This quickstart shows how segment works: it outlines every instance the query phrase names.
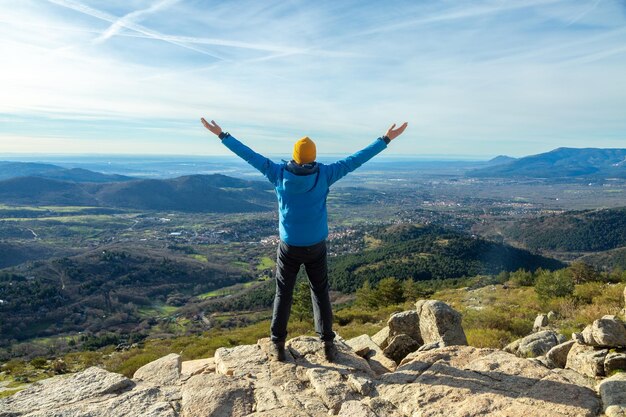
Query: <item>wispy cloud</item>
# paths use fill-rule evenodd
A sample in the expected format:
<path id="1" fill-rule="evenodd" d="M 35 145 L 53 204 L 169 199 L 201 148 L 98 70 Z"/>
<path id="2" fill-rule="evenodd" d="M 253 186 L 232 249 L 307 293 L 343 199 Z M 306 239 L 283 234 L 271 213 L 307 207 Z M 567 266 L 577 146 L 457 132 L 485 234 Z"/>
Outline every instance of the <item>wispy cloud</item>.
<path id="1" fill-rule="evenodd" d="M 117 34 L 121 29 L 126 28 L 130 25 L 139 21 L 145 16 L 158 11 L 165 9 L 170 6 L 179 2 L 181 0 L 162 0 L 155 3 L 149 7 L 144 9 L 133 11 L 118 19 L 98 37 L 94 39 L 94 43 L 103 42 Z"/>
<path id="2" fill-rule="evenodd" d="M 625 109 L 626 33 L 623 6 L 614 1 L 536 0 L 513 2 L 494 0 L 468 0 L 437 2 L 326 2 L 237 0 L 232 2 L 149 1 L 145 0 L 99 2 L 95 0 L 24 0 L 0 3 L 0 118 L 0 148 L 48 151 L 61 144 L 82 152 L 103 149 L 136 152 L 217 153 L 225 150 L 209 141 L 197 120 L 202 115 L 214 118 L 262 152 L 280 154 L 291 146 L 291 141 L 306 134 L 317 139 L 321 153 L 351 152 L 382 132 L 393 122 L 409 121 L 411 128 L 389 151 L 405 154 L 460 154 L 532 153 L 558 146 L 619 146 L 626 130 Z"/>

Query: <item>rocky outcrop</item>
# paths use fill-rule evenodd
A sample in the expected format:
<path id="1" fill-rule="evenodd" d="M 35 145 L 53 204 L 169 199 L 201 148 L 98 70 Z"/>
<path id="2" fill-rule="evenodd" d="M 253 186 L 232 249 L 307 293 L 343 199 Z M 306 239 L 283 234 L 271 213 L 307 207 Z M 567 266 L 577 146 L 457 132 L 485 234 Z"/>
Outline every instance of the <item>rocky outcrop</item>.
<path id="1" fill-rule="evenodd" d="M 620 347 L 599 347 L 598 342 L 618 343 L 620 331 L 615 317 L 607 316 L 593 323 L 585 333 L 567 342 L 552 330 L 541 330 L 517 341 L 507 347 L 513 354 L 497 349 L 482 349 L 453 343 L 466 341 L 458 313 L 440 301 L 422 301 L 416 305 L 417 309 L 393 315 L 387 327 L 373 337 L 364 335 L 346 341 L 337 337 L 337 359 L 331 363 L 324 358 L 322 341 L 305 335 L 287 341 L 287 360 L 279 363 L 270 356 L 270 339 L 261 339 L 256 344 L 217 349 L 213 358 L 182 362 L 179 355 L 168 355 L 138 369 L 132 379 L 94 367 L 73 375 L 63 375 L 35 383 L 23 391 L 0 400 L 0 417 L 189 417 L 193 416 L 228 417 L 320 417 L 330 415 L 349 417 L 478 416 L 596 416 L 604 410 L 608 417 L 626 415 L 626 374 L 622 372 L 626 366 L 626 352 Z M 589 381 L 609 375 L 594 388 Z"/>
<path id="2" fill-rule="evenodd" d="M 175 383 L 165 386 L 152 385 L 151 381 L 163 380 L 156 364 L 176 364 L 175 357 L 165 358 L 141 368 L 142 380 L 133 380 L 94 367 L 69 377 L 62 376 L 36 383 L 26 390 L 6 399 L 0 400 L 0 416 L 51 416 L 64 417 L 77 416 L 162 417 L 187 416 L 322 417 L 330 414 L 353 417 L 405 417 L 419 415 L 545 415 L 545 410 L 553 410 L 555 416 L 595 416 L 601 407 L 600 399 L 594 390 L 576 383 L 572 378 L 502 351 L 461 346 L 450 346 L 409 354 L 396 371 L 377 376 L 367 361 L 340 340 L 337 344 L 339 353 L 335 363 L 325 361 L 321 342 L 314 337 L 298 337 L 287 342 L 288 360 L 284 363 L 271 360 L 268 354 L 269 339 L 261 339 L 258 344 L 219 349 L 215 356 L 215 367 L 202 367 L 203 371 L 192 376 L 184 371 Z"/>

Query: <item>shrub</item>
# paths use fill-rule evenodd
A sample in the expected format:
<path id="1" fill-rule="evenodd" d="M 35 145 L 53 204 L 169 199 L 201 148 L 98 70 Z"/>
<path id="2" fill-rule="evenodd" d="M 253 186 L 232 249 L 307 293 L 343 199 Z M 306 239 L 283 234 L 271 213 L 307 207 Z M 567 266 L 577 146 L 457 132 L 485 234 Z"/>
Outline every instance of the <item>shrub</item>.
<path id="1" fill-rule="evenodd" d="M 515 284 L 519 286 L 533 286 L 535 282 L 535 278 L 532 273 L 523 269 L 518 269 L 518 270 L 510 274 L 510 280 Z"/>
<path id="2" fill-rule="evenodd" d="M 574 290 L 573 294 L 577 301 L 587 304 L 591 304 L 594 298 L 603 293 L 607 286 L 603 283 L 599 282 L 588 282 L 583 284 L 577 285 Z"/>
<path id="3" fill-rule="evenodd" d="M 39 357 L 32 359 L 30 362 L 31 365 L 37 369 L 42 369 L 46 366 L 47 362 L 47 359 L 43 357 Z"/>
<path id="4" fill-rule="evenodd" d="M 481 348 L 496 348 L 500 349 L 502 348 L 517 338 L 514 335 L 507 331 L 498 329 L 475 328 L 473 329 L 467 329 L 465 332 L 470 346 Z"/>
<path id="5" fill-rule="evenodd" d="M 559 270 L 554 272 L 542 271 L 536 279 L 535 290 L 540 300 L 545 301 L 553 298 L 571 296 L 574 290 L 574 285 L 572 277 L 567 270 Z"/>

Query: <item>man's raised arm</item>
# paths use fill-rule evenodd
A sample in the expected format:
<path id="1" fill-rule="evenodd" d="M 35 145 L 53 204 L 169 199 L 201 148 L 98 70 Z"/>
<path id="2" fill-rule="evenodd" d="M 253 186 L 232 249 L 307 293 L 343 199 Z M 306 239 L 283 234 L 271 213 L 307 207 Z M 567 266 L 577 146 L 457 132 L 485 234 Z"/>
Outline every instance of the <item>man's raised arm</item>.
<path id="1" fill-rule="evenodd" d="M 344 159 L 328 165 L 327 176 L 328 185 L 331 185 L 349 173 L 353 171 L 372 158 L 386 148 L 390 141 L 402 134 L 408 125 L 406 121 L 405 123 L 395 130 L 395 123 L 390 127 L 384 136 L 380 137 L 367 147 Z"/>
<path id="2" fill-rule="evenodd" d="M 201 121 L 206 128 L 221 139 L 222 143 L 234 153 L 262 173 L 268 180 L 274 184 L 276 183 L 279 169 L 278 165 L 269 159 L 257 153 L 239 141 L 227 132 L 223 132 L 220 126 L 212 119 L 210 124 L 202 117 Z"/>

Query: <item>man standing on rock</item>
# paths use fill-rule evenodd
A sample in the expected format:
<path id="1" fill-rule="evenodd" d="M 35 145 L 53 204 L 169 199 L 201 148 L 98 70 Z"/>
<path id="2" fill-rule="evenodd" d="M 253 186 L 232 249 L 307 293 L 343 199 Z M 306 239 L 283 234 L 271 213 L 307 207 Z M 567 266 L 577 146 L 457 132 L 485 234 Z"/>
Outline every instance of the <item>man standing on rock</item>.
<path id="1" fill-rule="evenodd" d="M 202 117 L 203 126 L 220 138 L 225 146 L 259 171 L 274 185 L 278 200 L 280 241 L 277 252 L 276 289 L 271 327 L 272 355 L 280 361 L 285 361 L 285 342 L 295 283 L 300 267 L 304 263 L 310 286 L 316 332 L 323 342 L 326 360 L 333 361 L 336 354 L 332 324 L 333 319 L 329 293 L 326 240 L 328 233 L 326 201 L 331 185 L 366 162 L 386 148 L 390 141 L 401 135 L 407 126 L 406 122 L 396 130 L 394 123 L 384 135 L 378 138 L 366 148 L 342 160 L 328 165 L 316 162 L 316 145 L 310 138 L 304 137 L 295 143 L 292 161 L 278 164 L 255 152 L 221 129 L 213 120 L 209 123 Z"/>

